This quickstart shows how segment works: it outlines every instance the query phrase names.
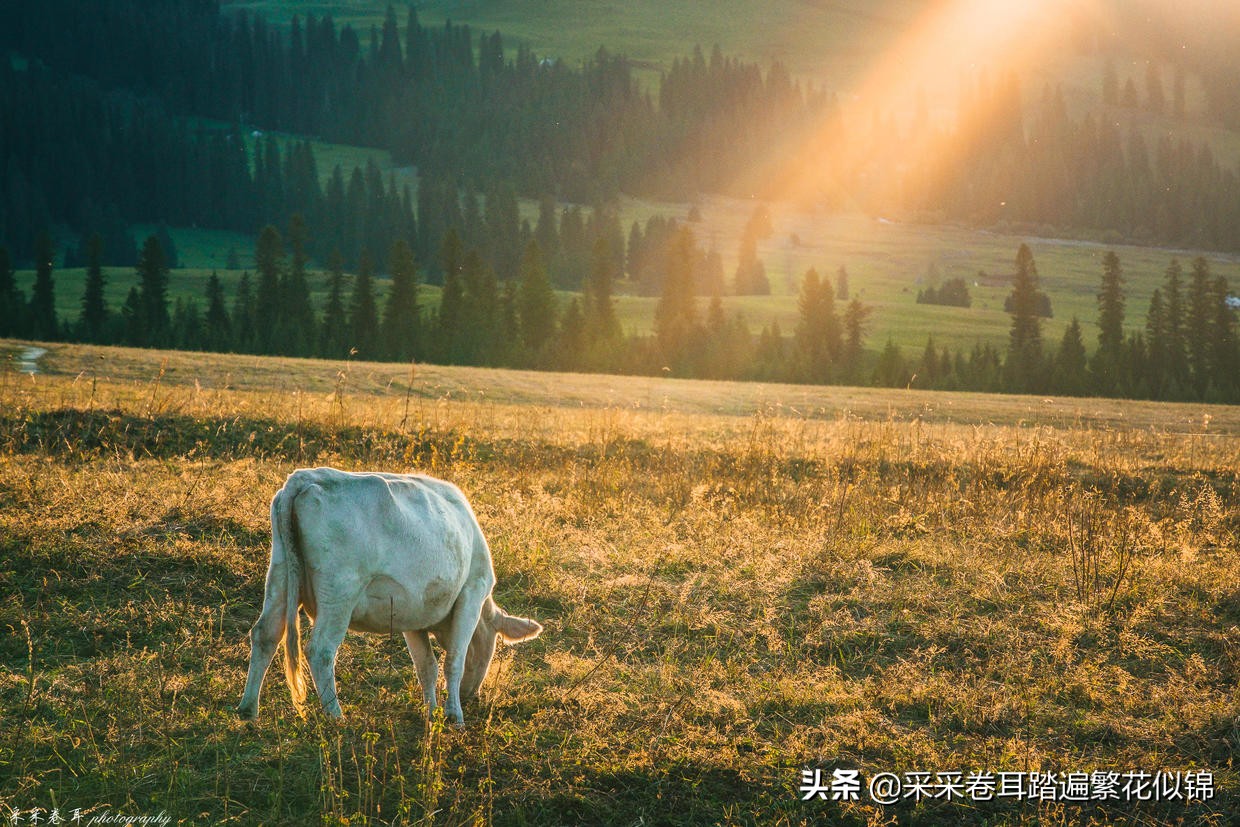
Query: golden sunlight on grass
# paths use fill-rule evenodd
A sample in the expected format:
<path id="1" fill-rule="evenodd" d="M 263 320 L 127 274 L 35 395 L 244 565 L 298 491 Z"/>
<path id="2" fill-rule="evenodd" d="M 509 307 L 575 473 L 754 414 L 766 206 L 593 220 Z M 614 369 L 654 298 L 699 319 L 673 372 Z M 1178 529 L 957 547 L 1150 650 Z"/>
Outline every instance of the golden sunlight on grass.
<path id="1" fill-rule="evenodd" d="M 1234 408 L 1088 400 L 1089 415 L 1030 424 L 1043 400 L 881 391 L 848 414 L 826 406 L 751 405 L 747 392 L 783 393 L 775 387 L 424 367 L 407 389 L 408 368 L 53 345 L 45 364 L 58 375 L 0 375 L 0 591 L 0 716 L 22 724 L 0 729 L 0 808 L 51 805 L 168 815 L 182 823 L 279 824 L 966 824 L 1231 824 L 1238 792 L 1240 597 L 1240 414 Z M 293 713 L 280 669 L 269 675 L 263 715 L 251 726 L 235 719 L 249 652 L 245 633 L 259 612 L 270 545 L 268 501 L 292 468 L 318 463 L 350 469 L 420 470 L 454 481 L 468 494 L 492 548 L 501 605 L 546 624 L 545 634 L 517 649 L 502 648 L 462 731 L 427 724 L 416 680 L 400 637 L 349 635 L 338 656 L 344 722 Z M 800 801 L 800 770 L 817 766 L 882 771 L 1211 771 L 1214 799 L 1090 803 Z"/>

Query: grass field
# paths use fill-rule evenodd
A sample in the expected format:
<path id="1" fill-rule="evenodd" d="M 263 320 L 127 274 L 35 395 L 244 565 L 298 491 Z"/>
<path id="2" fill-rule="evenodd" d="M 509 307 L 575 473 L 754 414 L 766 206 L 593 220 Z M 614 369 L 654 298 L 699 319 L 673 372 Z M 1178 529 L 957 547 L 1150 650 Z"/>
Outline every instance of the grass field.
<path id="1" fill-rule="evenodd" d="M 49 345 L 39 376 L 0 372 L 0 587 L 0 707 L 0 807 L 155 816 L 186 823 L 351 824 L 745 823 L 1232 824 L 1240 813 L 1238 697 L 1240 408 L 700 382 L 418 367 L 335 363 Z M 414 674 L 399 638 L 350 636 L 339 654 L 343 723 L 292 713 L 279 670 L 272 670 L 257 725 L 234 719 L 249 652 L 244 634 L 259 612 L 269 541 L 267 502 L 291 468 L 315 464 L 429 472 L 455 481 L 470 496 L 493 549 L 501 605 L 546 624 L 542 638 L 501 653 L 462 732 L 426 725 Z M 1049 802 L 801 802 L 798 787 L 804 767 L 882 772 L 1212 771 L 1216 794 L 1208 800 L 1073 805 Z"/>

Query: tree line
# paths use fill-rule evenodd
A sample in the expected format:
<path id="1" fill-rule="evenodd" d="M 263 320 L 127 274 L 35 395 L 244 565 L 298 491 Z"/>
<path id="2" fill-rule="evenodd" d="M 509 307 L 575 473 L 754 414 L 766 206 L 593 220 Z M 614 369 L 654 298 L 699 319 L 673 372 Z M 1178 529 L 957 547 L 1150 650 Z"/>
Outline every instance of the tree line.
<path id="1" fill-rule="evenodd" d="M 834 381 L 862 377 L 864 323 L 870 311 L 855 300 L 840 313 L 834 305 L 835 288 L 826 281 L 802 302 L 803 319 L 790 346 L 774 323 L 754 337 L 742 316 L 727 317 L 722 308 L 718 256 L 701 249 L 690 223 L 653 219 L 631 230 L 638 241 L 629 251 L 658 288 L 653 334 L 623 331 L 615 309 L 614 287 L 625 271 L 625 256 L 612 245 L 619 231 L 584 233 L 584 226 L 609 227 L 613 220 L 595 215 L 583 223 L 569 210 L 558 227 L 553 214 L 536 231 L 522 236 L 524 246 L 513 278 L 501 279 L 483 254 L 452 226 L 435 256 L 443 279 L 438 306 L 428 308 L 418 295 L 426 273 L 405 238 L 396 238 L 382 257 L 363 248 L 350 274 L 338 249 L 327 255 L 327 297 L 318 308 L 311 298 L 307 223 L 296 214 L 283 234 L 271 224 L 260 229 L 254 251 L 254 272 L 244 271 L 230 297 L 218 273 L 212 272 L 200 297 L 169 297 L 169 258 L 158 234 L 142 243 L 134 269 L 136 281 L 119 308 L 107 305 L 102 235 L 95 233 L 84 244 L 86 279 L 77 319 L 58 319 L 55 296 L 55 248 L 46 232 L 36 239 L 35 281 L 28 298 L 18 286 L 8 250 L 0 245 L 0 336 L 264 354 L 597 371 L 718 378 Z M 563 301 L 555 292 L 555 263 L 579 224 L 590 244 L 580 292 Z M 379 270 L 388 273 L 386 292 L 379 289 Z"/>
<path id="2" fill-rule="evenodd" d="M 889 344 L 879 358 L 880 383 L 941 389 L 1110 396 L 1185 401 L 1240 403 L 1240 339 L 1237 334 L 1237 302 L 1225 276 L 1211 274 L 1209 262 L 1201 256 L 1192 260 L 1188 275 L 1179 260 L 1171 260 L 1161 286 L 1154 290 L 1142 328 L 1126 333 L 1123 265 L 1114 251 L 1105 254 L 1098 293 L 1098 342 L 1089 355 L 1078 320 L 1073 317 L 1059 343 L 1043 341 L 1037 270 L 1031 251 L 1023 244 L 1018 251 L 1012 292 L 1008 300 L 1012 323 L 1006 352 L 981 344 L 966 352 L 937 347 L 930 336 L 920 359 L 907 359 Z"/>
<path id="3" fill-rule="evenodd" d="M 244 272 L 230 301 L 216 272 L 207 279 L 202 299 L 168 296 L 168 260 L 157 235 L 145 239 L 136 267 L 137 282 L 119 309 L 106 306 L 100 235 L 88 239 L 85 288 L 77 321 L 61 321 L 55 314 L 54 250 L 49 236 L 40 235 L 34 284 L 28 300 L 17 286 L 7 249 L 0 247 L 0 335 L 247 353 L 654 374 L 709 378 L 1126 397 L 1235 403 L 1240 400 L 1240 338 L 1237 331 L 1237 302 L 1225 277 L 1212 275 L 1204 257 L 1192 260 L 1188 276 L 1174 258 L 1151 299 L 1143 328 L 1126 334 L 1123 267 L 1114 251 L 1105 254 L 1098 295 L 1098 344 L 1090 356 L 1075 317 L 1057 344 L 1044 342 L 1037 268 L 1028 246 L 1019 247 L 1009 306 L 1012 322 L 1006 351 L 982 343 L 955 353 L 929 339 L 919 360 L 908 359 L 891 341 L 877 354 L 865 349 L 870 307 L 848 297 L 847 272 L 841 267 L 834 281 L 811 268 L 801 277 L 796 327 L 787 338 L 774 321 L 754 336 L 740 313 L 727 318 L 690 224 L 677 224 L 658 255 L 663 276 L 651 334 L 624 333 L 616 315 L 613 289 L 623 270 L 604 235 L 595 240 L 580 294 L 561 302 L 538 238 L 528 238 L 514 279 L 502 282 L 480 254 L 450 229 L 438 254 L 444 276 L 439 306 L 428 309 L 418 300 L 422 271 L 405 239 L 394 240 L 382 263 L 391 278 L 382 307 L 377 296 L 377 259 L 364 249 L 355 275 L 347 275 L 339 252 L 329 255 L 327 300 L 316 309 L 309 291 L 306 224 L 296 215 L 284 235 L 269 224 L 257 236 L 254 274 Z"/>

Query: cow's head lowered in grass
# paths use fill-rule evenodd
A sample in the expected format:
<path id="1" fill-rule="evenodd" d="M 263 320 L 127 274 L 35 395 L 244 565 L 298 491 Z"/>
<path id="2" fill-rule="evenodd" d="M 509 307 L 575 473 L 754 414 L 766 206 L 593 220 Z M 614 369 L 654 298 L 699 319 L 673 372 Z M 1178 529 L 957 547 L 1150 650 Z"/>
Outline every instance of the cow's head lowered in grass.
<path id="1" fill-rule="evenodd" d="M 305 655 L 324 710 L 333 717 L 342 714 L 336 693 L 335 656 L 348 630 L 386 634 L 401 631 L 413 658 L 429 712 L 435 709 L 438 666 L 428 635 L 433 634 L 445 650 L 446 716 L 454 723 L 462 723 L 461 699 L 474 696 L 485 677 L 499 637 L 511 644 L 535 638 L 543 629 L 536 621 L 507 615 L 490 597 L 495 581 L 489 549 L 465 496 L 452 484 L 421 475 L 353 473 L 323 468 L 296 470 L 271 502 L 273 538 L 262 613 L 251 631 L 251 658 L 246 686 L 238 710 L 242 717 L 256 717 L 263 678 L 281 638 L 285 640 L 285 669 L 294 702 L 300 707 L 306 696 L 297 617 L 303 607 L 315 622 Z"/>

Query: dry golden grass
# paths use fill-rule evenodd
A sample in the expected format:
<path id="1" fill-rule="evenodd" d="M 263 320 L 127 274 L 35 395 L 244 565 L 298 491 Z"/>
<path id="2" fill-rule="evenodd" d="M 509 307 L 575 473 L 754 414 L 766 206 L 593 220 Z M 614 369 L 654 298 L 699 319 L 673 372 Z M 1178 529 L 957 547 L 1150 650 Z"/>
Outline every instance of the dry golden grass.
<path id="1" fill-rule="evenodd" d="M 193 823 L 873 823 L 1232 823 L 1237 817 L 1240 612 L 1240 412 L 1228 408 L 684 382 L 418 367 L 355 365 L 53 346 L 44 376 L 0 375 L 0 587 L 10 598 L 0 604 L 0 806 L 159 812 Z M 339 655 L 344 724 L 293 714 L 278 670 L 271 670 L 258 725 L 235 721 L 268 552 L 267 502 L 291 468 L 311 464 L 426 471 L 454 480 L 470 495 L 493 548 L 501 604 L 547 624 L 543 638 L 501 654 L 461 733 L 425 724 L 415 676 L 399 639 L 350 636 Z M 801 802 L 797 787 L 805 766 L 883 771 L 1213 770 L 1218 791 L 1212 800 L 1079 807 L 1052 803 L 900 804 Z"/>

